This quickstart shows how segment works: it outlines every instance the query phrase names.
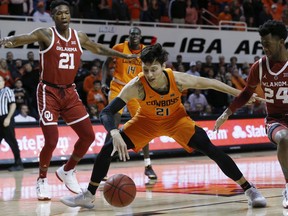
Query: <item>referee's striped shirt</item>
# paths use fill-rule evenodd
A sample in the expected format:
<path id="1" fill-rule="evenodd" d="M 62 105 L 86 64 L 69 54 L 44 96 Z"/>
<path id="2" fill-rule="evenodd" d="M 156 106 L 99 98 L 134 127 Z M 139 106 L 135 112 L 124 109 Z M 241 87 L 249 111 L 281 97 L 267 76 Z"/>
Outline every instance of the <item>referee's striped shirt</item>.
<path id="1" fill-rule="evenodd" d="M 14 103 L 15 103 L 15 96 L 13 91 L 8 87 L 4 87 L 4 88 L 0 90 L 0 116 L 3 116 L 8 114 L 9 112 L 9 104 Z"/>

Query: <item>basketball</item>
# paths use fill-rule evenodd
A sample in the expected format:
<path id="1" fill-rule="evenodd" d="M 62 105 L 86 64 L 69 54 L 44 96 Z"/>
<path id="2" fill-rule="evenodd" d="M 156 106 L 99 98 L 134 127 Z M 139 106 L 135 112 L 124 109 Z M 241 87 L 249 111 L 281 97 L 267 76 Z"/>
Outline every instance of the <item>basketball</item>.
<path id="1" fill-rule="evenodd" d="M 136 186 L 133 180 L 129 177 L 123 174 L 116 174 L 108 178 L 108 179 L 105 183 L 103 189 L 103 191 L 104 197 L 109 204 L 115 207 L 124 207 L 129 205 L 135 199 L 136 193 Z"/>

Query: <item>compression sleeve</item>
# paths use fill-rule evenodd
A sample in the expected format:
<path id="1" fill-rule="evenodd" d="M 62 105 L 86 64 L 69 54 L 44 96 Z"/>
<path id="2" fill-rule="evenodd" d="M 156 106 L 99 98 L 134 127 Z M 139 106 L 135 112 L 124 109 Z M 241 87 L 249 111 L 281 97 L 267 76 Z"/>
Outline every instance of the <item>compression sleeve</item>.
<path id="1" fill-rule="evenodd" d="M 100 122 L 104 125 L 105 129 L 109 132 L 114 129 L 118 129 L 117 128 L 115 124 L 114 115 L 123 108 L 126 104 L 121 98 L 117 97 L 110 102 L 100 113 L 99 118 L 100 116 Z"/>
<path id="2" fill-rule="evenodd" d="M 253 87 L 246 86 L 243 90 L 234 100 L 230 105 L 229 108 L 232 112 L 233 113 L 239 108 L 246 104 L 248 102 L 250 98 L 253 94 L 255 89 L 251 88 Z"/>

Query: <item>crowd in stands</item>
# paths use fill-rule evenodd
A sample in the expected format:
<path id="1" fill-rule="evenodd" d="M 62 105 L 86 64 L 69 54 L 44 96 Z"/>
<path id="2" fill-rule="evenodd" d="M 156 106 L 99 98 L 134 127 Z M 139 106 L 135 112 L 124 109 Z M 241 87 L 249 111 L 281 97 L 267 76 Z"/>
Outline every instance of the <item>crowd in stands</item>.
<path id="1" fill-rule="evenodd" d="M 17 108 L 15 114 L 15 122 L 21 122 L 34 121 L 38 119 L 36 93 L 40 70 L 38 61 L 34 59 L 34 54 L 31 50 L 27 54 L 27 59 L 14 59 L 13 53 L 10 51 L 6 53 L 6 58 L 0 58 L 0 73 L 5 79 L 5 84 L 13 90 L 15 94 Z M 207 55 L 204 62 L 199 61 L 182 62 L 182 55 L 177 55 L 175 61 L 167 62 L 166 66 L 175 70 L 192 75 L 213 78 L 241 90 L 245 85 L 250 66 L 248 63 L 239 64 L 236 57 L 232 56 L 227 62 L 224 56 L 220 55 L 216 64 L 211 55 Z M 87 111 L 90 115 L 91 119 L 97 119 L 100 112 L 107 104 L 107 93 L 101 91 L 102 82 L 102 60 L 96 59 L 90 62 L 81 62 L 75 81 L 77 91 L 81 99 L 87 108 Z M 187 91 L 183 92 L 182 101 L 188 113 L 192 116 L 209 116 L 213 115 L 218 116 L 226 109 L 233 99 L 233 97 L 223 93 L 213 90 L 198 90 L 190 89 Z M 255 104 L 244 107 L 236 112 L 237 115 L 246 114 L 266 114 L 265 105 L 261 103 L 255 103 Z M 114 67 L 114 62 L 111 62 L 110 68 L 106 83 L 108 86 L 113 77 Z M 264 97 L 260 87 L 258 87 L 257 94 L 262 97 Z M 254 61 L 258 60 L 259 56 L 255 56 Z M 129 112 L 123 113 L 129 116 Z"/>
<path id="2" fill-rule="evenodd" d="M 234 23 L 241 26 L 241 23 L 246 23 L 248 27 L 257 27 L 270 19 L 282 21 L 288 25 L 288 8 L 286 0 L 87 0 L 83 1 L 77 0 L 66 0 L 70 3 L 72 18 L 90 19 L 128 21 L 155 22 L 166 22 L 184 24 L 210 24 L 217 25 L 221 22 L 240 22 L 239 24 Z M 47 22 L 51 22 L 49 7 L 52 0 L 0 0 L 0 15 L 33 16 L 33 21 Z"/>

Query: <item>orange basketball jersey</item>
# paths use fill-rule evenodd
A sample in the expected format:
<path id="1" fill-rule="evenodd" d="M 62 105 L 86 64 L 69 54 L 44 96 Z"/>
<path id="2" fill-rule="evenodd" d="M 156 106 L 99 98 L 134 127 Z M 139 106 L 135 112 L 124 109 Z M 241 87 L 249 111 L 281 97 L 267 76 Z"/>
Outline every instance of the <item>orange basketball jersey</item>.
<path id="1" fill-rule="evenodd" d="M 179 112 L 182 114 L 186 113 L 185 109 L 181 101 L 181 96 L 182 94 L 177 87 L 174 76 L 173 72 L 170 68 L 165 69 L 165 70 L 169 83 L 169 92 L 166 94 L 160 94 L 153 90 L 150 86 L 145 78 L 143 72 L 138 75 L 143 85 L 145 93 L 145 100 L 138 100 L 141 108 L 139 110 L 140 114 L 148 116 L 152 119 L 159 119 L 168 118 L 172 116 L 177 112 L 177 116 Z"/>
<path id="2" fill-rule="evenodd" d="M 133 150 L 137 152 L 145 146 L 149 142 L 156 137 L 164 136 L 168 136 L 172 138 L 184 148 L 187 152 L 193 152 L 192 148 L 188 146 L 189 141 L 195 132 L 195 123 L 187 114 L 184 107 L 181 102 L 181 97 L 182 93 L 178 90 L 174 77 L 173 71 L 170 69 L 165 69 L 167 77 L 169 81 L 169 90 L 167 94 L 160 94 L 154 91 L 149 85 L 145 78 L 143 72 L 138 75 L 143 85 L 145 93 L 145 100 L 138 100 L 140 107 L 138 110 L 136 115 L 130 120 L 124 124 L 123 131 L 130 139 L 133 143 L 135 147 Z"/>
<path id="3" fill-rule="evenodd" d="M 115 58 L 116 62 L 115 67 L 114 77 L 118 80 L 126 84 L 132 79 L 138 75 L 142 70 L 142 63 L 140 59 L 139 58 L 135 59 L 131 59 Z M 145 46 L 141 44 L 139 50 L 130 50 L 128 45 L 128 41 L 124 41 L 126 42 L 120 44 L 116 44 L 113 48 L 113 49 L 126 54 L 139 54 L 144 47 Z"/>

